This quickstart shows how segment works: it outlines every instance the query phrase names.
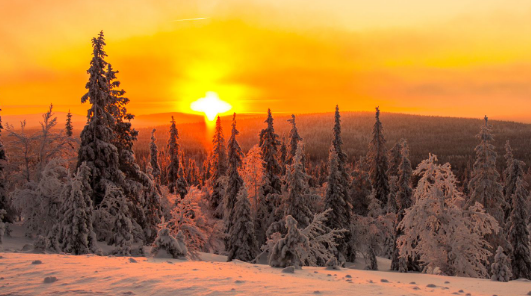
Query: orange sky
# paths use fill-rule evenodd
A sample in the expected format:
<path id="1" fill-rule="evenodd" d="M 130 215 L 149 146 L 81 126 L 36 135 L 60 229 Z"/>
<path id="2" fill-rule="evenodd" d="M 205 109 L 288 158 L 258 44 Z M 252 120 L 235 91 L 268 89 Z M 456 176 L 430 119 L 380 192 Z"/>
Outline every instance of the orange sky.
<path id="1" fill-rule="evenodd" d="M 108 61 L 120 72 L 118 77 L 131 100 L 129 111 L 139 114 L 175 111 L 191 112 L 189 104 L 211 90 L 233 105 L 236 112 L 265 112 L 269 106 L 276 113 L 284 112 L 297 113 L 333 111 L 336 102 L 344 110 L 372 110 L 378 104 L 383 111 L 473 117 L 481 118 L 486 113 L 492 118 L 531 122 L 531 0 L 320 0 L 316 1 L 290 0 L 205 0 L 108 0 L 104 1 L 60 0 L 0 0 L 0 106 L 5 114 L 42 113 L 49 103 L 54 103 L 58 112 L 69 110 L 82 115 L 88 107 L 80 104 L 91 56 L 90 40 L 103 28 L 107 42 Z M 193 18 L 206 19 L 178 21 Z"/>

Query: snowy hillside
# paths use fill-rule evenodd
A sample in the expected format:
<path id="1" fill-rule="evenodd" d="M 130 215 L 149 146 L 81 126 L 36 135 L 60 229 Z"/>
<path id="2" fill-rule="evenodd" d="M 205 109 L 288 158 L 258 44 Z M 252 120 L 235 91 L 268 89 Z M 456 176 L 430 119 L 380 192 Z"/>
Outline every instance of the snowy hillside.
<path id="1" fill-rule="evenodd" d="M 273 268 L 267 265 L 252 264 L 239 261 L 225 262 L 227 257 L 202 253 L 202 261 L 195 261 L 138 257 L 119 257 L 88 255 L 34 254 L 28 244 L 32 241 L 24 238 L 22 232 L 16 230 L 12 238 L 6 238 L 3 247 L 5 252 L 0 253 L 0 295 L 254 295 L 412 295 L 511 295 L 527 295 L 531 290 L 531 280 L 519 280 L 508 282 L 498 282 L 482 279 L 440 276 L 414 273 L 389 272 L 390 260 L 378 258 L 381 271 L 360 270 L 361 264 L 338 270 L 328 270 L 323 267 L 304 267 L 293 274 L 285 273 L 279 268 Z"/>

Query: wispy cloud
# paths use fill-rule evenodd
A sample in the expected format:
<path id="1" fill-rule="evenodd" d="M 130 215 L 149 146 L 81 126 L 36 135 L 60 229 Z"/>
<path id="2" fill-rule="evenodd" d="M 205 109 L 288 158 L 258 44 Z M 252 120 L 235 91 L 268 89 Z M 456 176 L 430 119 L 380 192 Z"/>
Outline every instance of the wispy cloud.
<path id="1" fill-rule="evenodd" d="M 199 18 L 193 18 L 183 19 L 173 20 L 173 22 L 177 22 L 190 21 L 194 21 L 205 20 L 209 18 L 207 17 L 201 17 Z"/>

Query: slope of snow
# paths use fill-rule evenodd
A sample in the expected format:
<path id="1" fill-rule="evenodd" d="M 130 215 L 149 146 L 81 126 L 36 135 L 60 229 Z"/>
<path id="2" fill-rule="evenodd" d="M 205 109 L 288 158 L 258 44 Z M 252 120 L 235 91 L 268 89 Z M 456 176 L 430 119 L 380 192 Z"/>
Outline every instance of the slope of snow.
<path id="1" fill-rule="evenodd" d="M 29 295 L 91 294 L 108 295 L 275 295 L 282 294 L 305 295 L 309 294 L 340 295 L 354 294 L 359 295 L 456 295 L 468 295 L 526 295 L 531 289 L 531 281 L 516 281 L 505 283 L 486 280 L 418 274 L 404 274 L 380 271 L 368 271 L 351 269 L 329 270 L 322 268 L 306 267 L 292 274 L 282 273 L 282 269 L 272 268 L 266 265 L 258 265 L 241 262 L 221 262 L 225 257 L 209 254 L 203 258 L 214 261 L 189 261 L 170 259 L 111 257 L 89 255 L 77 256 L 51 254 L 1 253 L 0 264 L 0 294 Z"/>
<path id="2" fill-rule="evenodd" d="M 512 281 L 507 283 L 480 279 L 441 276 L 412 273 L 403 274 L 384 270 L 389 269 L 389 260 L 377 258 L 381 271 L 369 271 L 358 269 L 364 266 L 363 261 L 338 270 L 327 270 L 323 267 L 305 267 L 301 270 L 296 270 L 294 274 L 285 273 L 279 268 L 272 268 L 267 265 L 251 264 L 239 261 L 227 262 L 225 256 L 210 254 L 202 254 L 203 261 L 195 261 L 172 259 L 139 258 L 86 255 L 78 256 L 58 254 L 34 254 L 22 250 L 24 245 L 31 242 L 16 228 L 12 237 L 8 237 L 0 248 L 5 251 L 0 253 L 0 295 L 74 295 L 78 294 L 99 295 L 291 295 L 461 295 L 527 295 L 531 290 L 531 281 L 525 280 Z"/>

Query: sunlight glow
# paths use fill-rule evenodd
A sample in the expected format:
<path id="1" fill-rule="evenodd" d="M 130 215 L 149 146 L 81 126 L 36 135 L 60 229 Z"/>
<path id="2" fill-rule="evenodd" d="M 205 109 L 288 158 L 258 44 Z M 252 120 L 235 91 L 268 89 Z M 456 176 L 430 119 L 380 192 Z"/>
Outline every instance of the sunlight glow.
<path id="1" fill-rule="evenodd" d="M 232 106 L 228 103 L 224 101 L 219 98 L 217 93 L 209 91 L 204 98 L 201 98 L 196 101 L 192 102 L 190 106 L 192 110 L 200 112 L 204 112 L 209 121 L 213 121 L 219 113 L 223 113 L 228 111 L 232 109 Z"/>

